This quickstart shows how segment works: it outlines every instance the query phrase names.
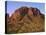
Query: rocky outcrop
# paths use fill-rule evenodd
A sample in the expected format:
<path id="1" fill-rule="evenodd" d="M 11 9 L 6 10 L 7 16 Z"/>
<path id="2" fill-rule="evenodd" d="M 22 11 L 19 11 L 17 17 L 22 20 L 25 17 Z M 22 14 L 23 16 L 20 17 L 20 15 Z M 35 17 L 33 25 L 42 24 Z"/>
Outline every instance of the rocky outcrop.
<path id="1" fill-rule="evenodd" d="M 44 18 L 41 18 L 41 15 L 39 14 L 41 14 L 39 9 L 31 7 L 31 8 L 26 7 L 22 7 L 18 9 L 12 14 L 12 15 L 9 20 L 10 22 L 8 24 L 8 33 L 18 33 L 31 32 L 43 32 L 44 30 Z"/>

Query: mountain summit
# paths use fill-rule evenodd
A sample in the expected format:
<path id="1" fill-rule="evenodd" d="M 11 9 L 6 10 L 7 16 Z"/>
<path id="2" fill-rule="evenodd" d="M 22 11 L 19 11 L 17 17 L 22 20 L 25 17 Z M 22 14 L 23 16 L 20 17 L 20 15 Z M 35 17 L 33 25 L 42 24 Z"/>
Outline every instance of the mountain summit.
<path id="1" fill-rule="evenodd" d="M 40 10 L 37 8 L 30 7 L 29 9 L 28 7 L 22 7 L 17 9 L 17 10 L 15 10 L 15 12 L 12 15 L 11 17 L 9 17 L 9 19 L 7 20 L 7 33 L 26 33 L 26 32 L 44 32 L 44 15 L 42 13 L 40 13 Z M 9 20 L 9 21 L 8 20 Z"/>

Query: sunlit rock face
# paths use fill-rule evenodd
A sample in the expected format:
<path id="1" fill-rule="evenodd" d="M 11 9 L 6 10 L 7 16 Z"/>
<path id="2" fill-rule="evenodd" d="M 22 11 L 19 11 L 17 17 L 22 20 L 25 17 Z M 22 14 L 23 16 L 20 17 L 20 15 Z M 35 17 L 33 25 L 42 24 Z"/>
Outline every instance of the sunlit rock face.
<path id="1" fill-rule="evenodd" d="M 31 7 L 30 8 L 26 7 L 21 7 L 16 10 L 15 11 L 12 15 L 10 18 L 9 16 L 10 20 L 9 18 L 8 29 L 8 33 L 20 33 L 33 32 L 43 32 L 44 30 L 44 19 L 42 15 L 39 14 L 41 14 L 39 9 Z"/>

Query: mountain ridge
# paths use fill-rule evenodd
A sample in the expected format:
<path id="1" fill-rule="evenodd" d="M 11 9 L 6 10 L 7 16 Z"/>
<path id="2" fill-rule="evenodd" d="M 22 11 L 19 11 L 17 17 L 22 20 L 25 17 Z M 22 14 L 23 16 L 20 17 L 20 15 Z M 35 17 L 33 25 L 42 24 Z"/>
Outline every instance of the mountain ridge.
<path id="1" fill-rule="evenodd" d="M 39 9 L 31 7 L 31 8 L 26 7 L 22 7 L 18 9 L 12 14 L 12 16 L 8 18 L 10 18 L 8 22 L 7 20 L 8 24 L 7 22 L 8 26 L 7 24 L 8 27 L 7 32 L 9 33 L 13 33 L 11 32 L 16 33 L 22 33 L 26 32 L 24 33 L 29 32 L 44 32 L 44 16 L 41 15 L 43 14 L 41 14 Z"/>

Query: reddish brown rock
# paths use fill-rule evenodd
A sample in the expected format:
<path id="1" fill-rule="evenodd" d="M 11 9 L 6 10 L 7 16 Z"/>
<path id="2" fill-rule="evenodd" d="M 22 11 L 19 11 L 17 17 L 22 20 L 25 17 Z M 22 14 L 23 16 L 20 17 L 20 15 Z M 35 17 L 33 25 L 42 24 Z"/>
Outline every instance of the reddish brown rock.
<path id="1" fill-rule="evenodd" d="M 22 33 L 27 32 L 38 32 L 44 31 L 44 22 L 42 18 L 41 19 L 40 10 L 39 9 L 31 7 L 31 8 L 26 7 L 23 7 L 19 8 L 16 10 L 15 11 L 12 15 L 9 20 L 10 20 L 10 23 L 8 23 L 9 25 L 8 32 L 12 32 L 17 33 L 24 32 Z M 39 18 L 39 16 L 40 16 L 40 17 Z M 39 25 L 38 26 L 38 24 L 39 24 Z M 41 30 L 42 31 L 40 31 L 40 30 Z"/>

